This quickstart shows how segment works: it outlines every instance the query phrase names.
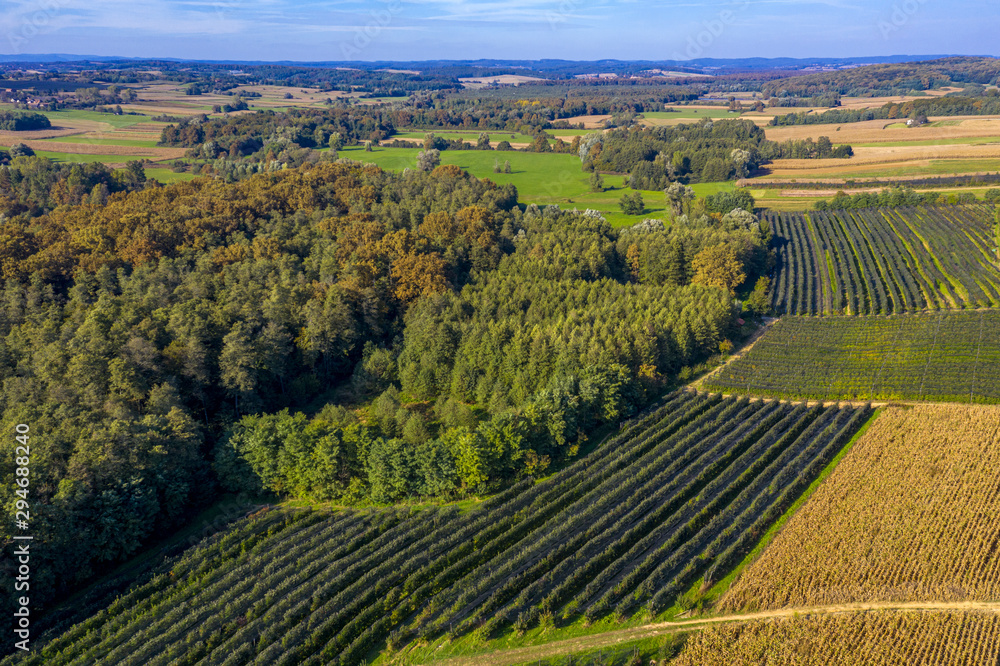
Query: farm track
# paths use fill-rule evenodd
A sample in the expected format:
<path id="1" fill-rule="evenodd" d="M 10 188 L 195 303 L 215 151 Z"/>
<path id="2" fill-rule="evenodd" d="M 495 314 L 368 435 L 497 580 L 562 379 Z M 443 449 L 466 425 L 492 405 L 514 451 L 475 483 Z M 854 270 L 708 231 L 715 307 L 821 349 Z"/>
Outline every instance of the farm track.
<path id="1" fill-rule="evenodd" d="M 581 637 L 556 641 L 540 645 L 499 651 L 487 654 L 418 663 L 439 666 L 511 666 L 537 660 L 563 656 L 587 650 L 591 650 L 683 631 L 695 631 L 712 625 L 733 622 L 748 622 L 808 615 L 826 615 L 872 611 L 926 612 L 945 611 L 979 611 L 1000 613 L 1000 602 L 984 602 L 970 601 L 948 602 L 927 601 L 923 602 L 880 602 L 785 608 L 768 611 L 725 615 L 647 624 L 636 627 L 599 633 Z"/>

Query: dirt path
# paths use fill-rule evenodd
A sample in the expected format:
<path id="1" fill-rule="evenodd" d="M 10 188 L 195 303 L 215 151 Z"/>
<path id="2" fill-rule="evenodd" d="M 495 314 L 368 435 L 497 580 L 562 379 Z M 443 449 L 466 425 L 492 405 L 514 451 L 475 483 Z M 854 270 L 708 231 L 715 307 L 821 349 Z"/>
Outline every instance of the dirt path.
<path id="1" fill-rule="evenodd" d="M 676 632 L 697 630 L 715 624 L 730 622 L 739 622 L 807 615 L 846 613 L 862 611 L 887 610 L 906 612 L 917 612 L 959 610 L 975 610 L 1000 613 L 1000 602 L 931 602 L 897 602 L 842 604 L 828 606 L 789 608 L 752 613 L 738 614 L 656 623 L 558 641 L 535 646 L 505 650 L 477 656 L 459 657 L 441 661 L 427 662 L 438 666 L 507 666 L 537 660 L 562 656 L 582 651 L 601 648 Z"/>
<path id="2" fill-rule="evenodd" d="M 697 390 L 703 390 L 703 383 L 720 372 L 731 363 L 748 353 L 756 343 L 779 319 L 778 317 L 763 317 L 763 323 L 739 349 L 733 351 L 730 356 L 725 362 L 690 384 L 691 387 Z"/>

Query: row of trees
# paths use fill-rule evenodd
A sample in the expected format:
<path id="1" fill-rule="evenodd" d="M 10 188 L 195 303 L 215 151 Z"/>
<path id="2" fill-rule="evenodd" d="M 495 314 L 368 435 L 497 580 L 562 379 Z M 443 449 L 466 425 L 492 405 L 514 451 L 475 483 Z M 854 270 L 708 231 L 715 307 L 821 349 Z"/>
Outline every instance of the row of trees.
<path id="1" fill-rule="evenodd" d="M 52 127 L 48 117 L 40 113 L 36 113 L 5 111 L 0 111 L 0 130 L 7 131 L 20 131 L 46 129 Z"/>
<path id="2" fill-rule="evenodd" d="M 861 192 L 851 195 L 839 190 L 831 200 L 820 199 L 814 203 L 815 210 L 833 210 L 859 208 L 892 207 L 906 207 L 941 204 L 971 204 L 978 200 L 973 192 L 944 193 L 932 191 L 926 192 L 918 192 L 906 186 L 886 188 L 880 191 Z M 992 188 L 986 192 L 985 199 L 988 203 L 994 203 L 1000 200 L 1000 189 Z"/>

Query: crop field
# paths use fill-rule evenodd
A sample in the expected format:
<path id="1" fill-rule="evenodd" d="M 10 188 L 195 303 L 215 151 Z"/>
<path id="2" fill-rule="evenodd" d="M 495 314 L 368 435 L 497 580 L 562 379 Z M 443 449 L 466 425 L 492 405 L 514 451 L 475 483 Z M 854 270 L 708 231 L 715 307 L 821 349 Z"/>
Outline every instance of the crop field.
<path id="1" fill-rule="evenodd" d="M 213 105 L 223 105 L 235 101 L 235 96 L 207 93 L 200 95 L 185 95 L 185 87 L 172 82 L 155 82 L 135 87 L 141 101 L 122 106 L 124 110 L 153 115 L 165 113 L 175 115 L 189 115 L 211 111 Z M 261 97 L 246 98 L 253 109 L 275 109 L 293 107 L 304 107 L 321 108 L 325 106 L 325 100 L 352 97 L 359 97 L 361 93 L 348 93 L 290 86 L 264 85 L 253 85 L 235 89 L 237 95 L 244 90 L 260 93 Z"/>
<path id="2" fill-rule="evenodd" d="M 690 636 L 678 658 L 670 662 L 672 666 L 794 666 L 806 664 L 851 664 L 870 666 L 936 666 L 940 664 L 995 664 L 1000 658 L 1000 616 L 993 612 L 967 611 L 905 612 L 881 611 L 877 612 L 811 616 L 723 625 Z"/>
<path id="3" fill-rule="evenodd" d="M 776 397 L 839 400 L 930 400 L 950 402 L 1000 403 L 1000 310 L 881 316 L 839 317 L 782 317 L 746 353 L 704 380 L 704 386 L 711 390 Z"/>
<path id="4" fill-rule="evenodd" d="M 988 307 L 1000 304 L 1000 276 L 992 233 L 992 209 L 982 206 L 944 206 L 936 207 L 855 210 L 801 213 L 771 213 L 766 215 L 774 230 L 779 266 L 774 282 L 773 307 L 777 314 L 884 314 L 931 309 Z"/>
<path id="5" fill-rule="evenodd" d="M 870 417 L 870 408 L 795 405 L 682 391 L 669 395 L 660 408 L 628 424 L 610 442 L 539 484 L 526 479 L 464 514 L 454 507 L 407 512 L 398 510 L 269 512 L 248 518 L 149 573 L 143 582 L 61 633 L 41 638 L 32 655 L 0 664 L 167 664 L 183 658 L 185 663 L 256 664 L 361 664 L 387 645 L 397 651 L 412 642 L 472 634 L 486 640 L 501 630 L 523 630 L 539 623 L 663 611 L 700 576 L 715 581 L 740 560 Z"/>
<path id="6" fill-rule="evenodd" d="M 774 141 L 799 140 L 809 138 L 815 140 L 820 136 L 829 136 L 835 143 L 856 145 L 870 143 L 881 144 L 888 142 L 909 145 L 913 142 L 944 141 L 951 143 L 967 139 L 1000 136 L 1000 117 L 990 116 L 955 116 L 937 118 L 938 123 L 914 127 L 882 119 L 849 123 L 802 125 L 790 125 L 765 128 L 766 138 Z M 798 112 L 795 108 L 787 112 Z"/>
<path id="7" fill-rule="evenodd" d="M 898 177 L 937 175 L 961 175 L 996 171 L 1000 160 L 1000 145 L 996 142 L 1000 133 L 1000 116 L 956 116 L 936 119 L 927 125 L 912 127 L 885 120 L 876 120 L 851 123 L 766 127 L 767 139 L 778 141 L 811 139 L 815 141 L 821 136 L 828 136 L 836 145 L 849 144 L 854 148 L 854 156 L 848 159 L 777 159 L 767 166 L 765 174 L 754 179 L 764 185 L 768 179 L 850 178 L 887 176 Z"/>
<path id="8" fill-rule="evenodd" d="M 948 601 L 993 600 L 1000 597 L 1000 556 L 995 549 L 1000 537 L 1000 523 L 995 518 L 1000 508 L 996 470 L 1000 467 L 1000 407 L 955 405 L 888 406 L 826 480 L 722 598 L 719 607 L 726 610 L 754 610 L 864 602 Z"/>

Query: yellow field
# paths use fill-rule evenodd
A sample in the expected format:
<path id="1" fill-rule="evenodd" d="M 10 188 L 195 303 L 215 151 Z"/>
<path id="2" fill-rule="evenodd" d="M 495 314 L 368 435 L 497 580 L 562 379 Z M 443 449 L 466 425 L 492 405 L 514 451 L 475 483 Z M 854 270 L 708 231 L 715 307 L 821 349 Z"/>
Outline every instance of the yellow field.
<path id="1" fill-rule="evenodd" d="M 216 105 L 224 105 L 235 101 L 236 96 L 218 95 L 208 93 L 195 96 L 185 95 L 181 87 L 171 83 L 155 83 L 142 86 L 134 86 L 140 99 L 135 104 L 123 105 L 123 109 L 154 115 L 164 114 L 191 115 L 208 112 Z M 255 85 L 235 89 L 257 92 L 263 96 L 245 99 L 253 107 L 262 109 L 278 107 L 323 107 L 327 98 L 334 99 L 352 97 L 359 97 L 361 93 L 347 93 L 334 91 L 324 92 L 314 89 L 305 89 L 296 87 L 265 85 Z M 292 95 L 290 99 L 285 98 L 286 93 Z"/>
<path id="2" fill-rule="evenodd" d="M 824 483 L 729 590 L 718 606 L 725 610 L 751 610 L 857 602 L 938 600 L 945 601 L 1000 599 L 1000 520 L 1000 406 L 889 406 Z"/>
<path id="3" fill-rule="evenodd" d="M 976 611 L 899 612 L 881 611 L 865 613 L 827 615 L 723 625 L 690 636 L 683 651 L 670 666 L 833 666 L 843 664 L 881 666 L 936 666 L 956 664 L 996 664 L 1000 655 L 1000 618 L 996 613 Z"/>
<path id="4" fill-rule="evenodd" d="M 175 159 L 183 157 L 187 148 L 133 146 L 125 145 L 93 144 L 30 140 L 20 141 L 36 151 L 45 151 L 83 155 L 109 155 L 147 158 L 153 160 Z"/>
<path id="5" fill-rule="evenodd" d="M 546 80 L 541 78 L 521 75 L 495 75 L 497 76 L 479 77 L 461 77 L 459 80 L 465 88 L 480 89 L 492 83 L 521 85 L 519 84 Z"/>
<path id="6" fill-rule="evenodd" d="M 582 116 L 578 116 L 565 119 L 568 122 L 574 125 L 582 122 L 585 129 L 600 129 L 603 125 L 604 121 L 610 118 L 610 115 L 586 115 Z"/>
<path id="7" fill-rule="evenodd" d="M 852 144 L 884 142 L 938 141 L 942 140 L 1000 136 L 1000 116 L 954 116 L 929 118 L 931 124 L 938 122 L 949 122 L 945 125 L 912 127 L 888 127 L 899 122 L 881 119 L 851 123 L 807 125 L 795 125 L 776 127 L 766 127 L 765 132 L 766 138 L 776 141 L 811 138 L 815 140 L 820 136 L 828 136 L 836 144 Z"/>

